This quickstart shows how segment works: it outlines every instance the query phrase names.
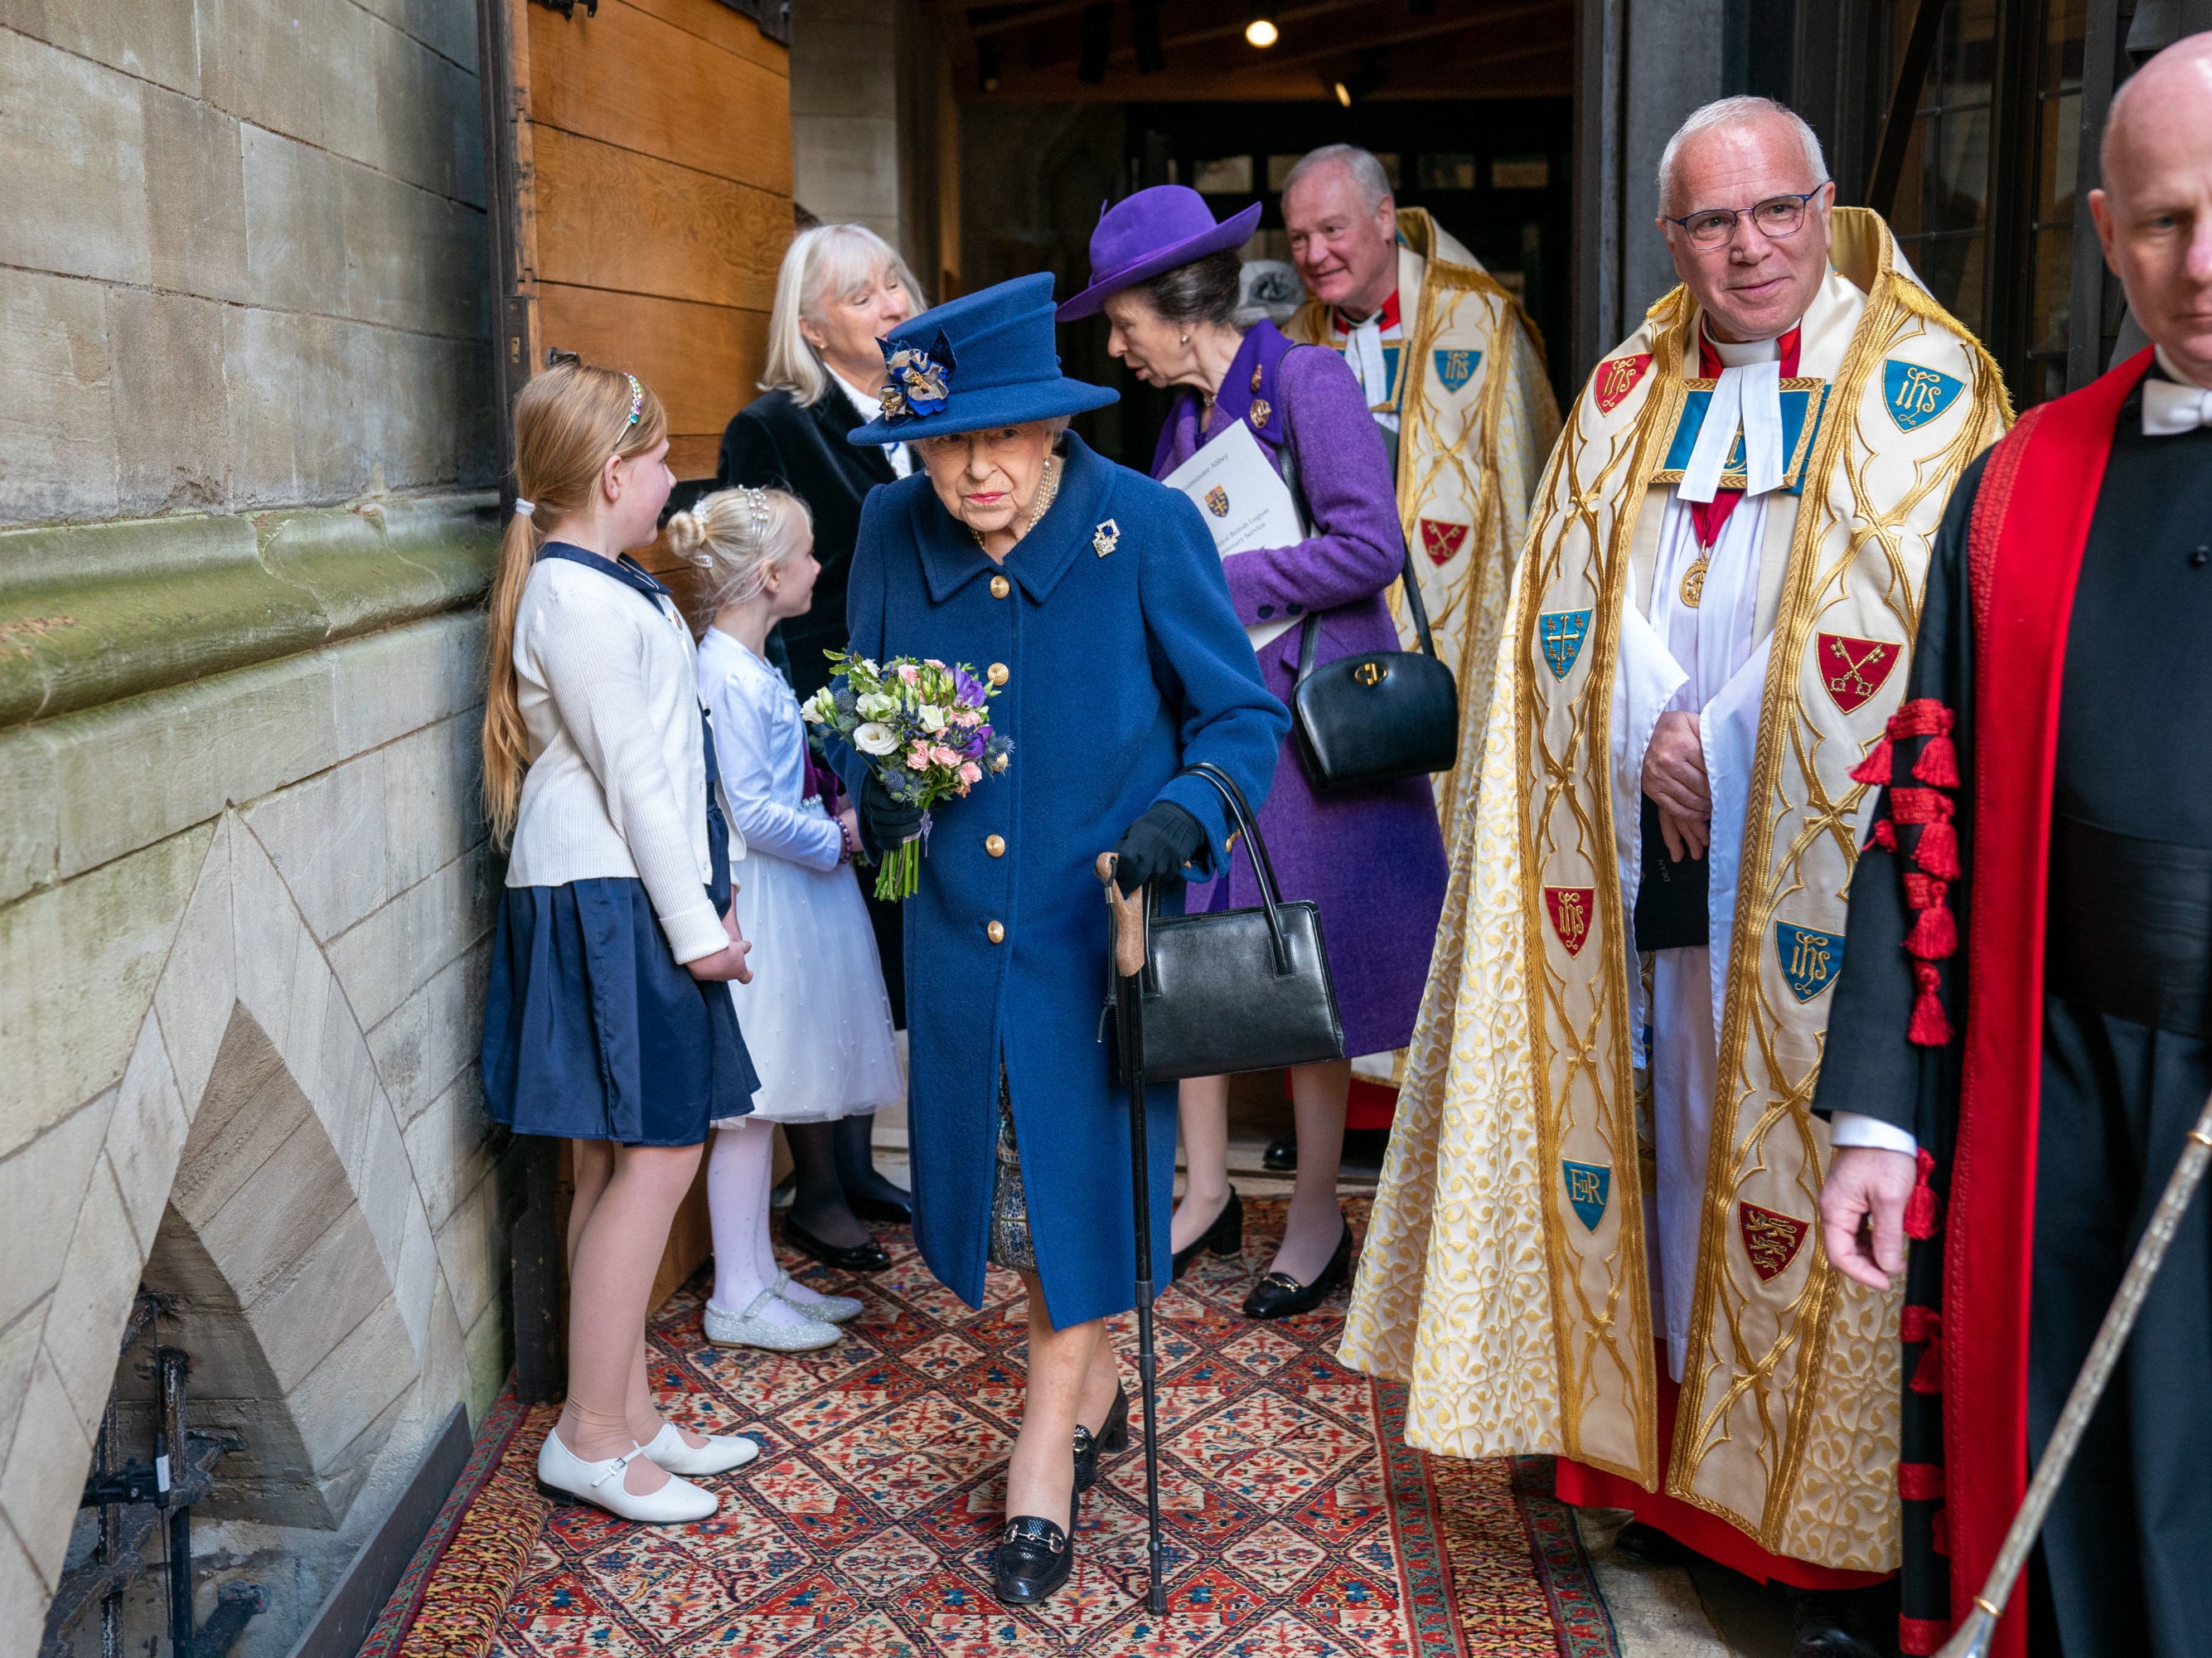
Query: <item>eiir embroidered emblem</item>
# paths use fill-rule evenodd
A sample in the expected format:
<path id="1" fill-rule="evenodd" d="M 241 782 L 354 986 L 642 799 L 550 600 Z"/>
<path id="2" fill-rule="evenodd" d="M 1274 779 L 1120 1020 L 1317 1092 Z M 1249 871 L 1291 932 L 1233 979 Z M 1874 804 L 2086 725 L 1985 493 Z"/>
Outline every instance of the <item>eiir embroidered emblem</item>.
<path id="1" fill-rule="evenodd" d="M 1612 1171 L 1609 1167 L 1597 1166 L 1562 1159 L 1561 1168 L 1568 1202 L 1587 1230 L 1594 1233 L 1603 1217 L 1608 1202 Z"/>

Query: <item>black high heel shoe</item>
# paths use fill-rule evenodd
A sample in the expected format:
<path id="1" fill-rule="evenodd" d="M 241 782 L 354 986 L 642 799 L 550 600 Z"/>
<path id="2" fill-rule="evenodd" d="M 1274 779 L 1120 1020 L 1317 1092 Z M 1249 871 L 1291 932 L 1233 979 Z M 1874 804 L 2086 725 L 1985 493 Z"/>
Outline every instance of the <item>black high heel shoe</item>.
<path id="1" fill-rule="evenodd" d="M 1206 1231 L 1186 1247 L 1173 1252 L 1170 1281 L 1181 1278 L 1187 1268 L 1201 1253 L 1209 1252 L 1219 1257 L 1233 1257 L 1242 1253 L 1243 1215 L 1240 1195 L 1231 1187 L 1227 1203 Z"/>
<path id="2" fill-rule="evenodd" d="M 993 1593 L 1002 1604 L 1024 1606 L 1042 1603 L 1065 1584 L 1072 1569 L 1079 1493 L 1071 1498 L 1070 1519 L 1066 1529 L 1038 1516 L 1023 1515 L 1009 1519 L 992 1557 Z"/>
<path id="3" fill-rule="evenodd" d="M 1339 1244 L 1323 1270 L 1311 1283 L 1304 1285 L 1282 1272 L 1269 1272 L 1255 1284 L 1242 1308 L 1246 1317 L 1256 1320 L 1275 1320 L 1299 1315 L 1311 1310 L 1348 1277 L 1352 1241 L 1351 1228 L 1346 1222 Z"/>
<path id="4" fill-rule="evenodd" d="M 1127 1449 L 1130 1442 L 1127 1394 L 1117 1381 L 1116 1399 L 1096 1436 L 1079 1422 L 1073 1429 L 1073 1452 L 1075 1468 L 1075 1490 L 1079 1496 L 1097 1483 L 1101 1455 L 1115 1455 Z"/>

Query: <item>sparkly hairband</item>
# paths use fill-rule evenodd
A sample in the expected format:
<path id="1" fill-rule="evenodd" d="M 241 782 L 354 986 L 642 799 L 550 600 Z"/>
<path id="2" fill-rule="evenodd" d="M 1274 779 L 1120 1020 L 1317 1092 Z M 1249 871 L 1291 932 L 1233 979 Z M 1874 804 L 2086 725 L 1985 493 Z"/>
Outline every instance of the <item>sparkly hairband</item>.
<path id="1" fill-rule="evenodd" d="M 645 393 L 641 384 L 634 374 L 626 374 L 632 393 L 626 427 L 636 425 L 641 421 L 642 404 Z"/>

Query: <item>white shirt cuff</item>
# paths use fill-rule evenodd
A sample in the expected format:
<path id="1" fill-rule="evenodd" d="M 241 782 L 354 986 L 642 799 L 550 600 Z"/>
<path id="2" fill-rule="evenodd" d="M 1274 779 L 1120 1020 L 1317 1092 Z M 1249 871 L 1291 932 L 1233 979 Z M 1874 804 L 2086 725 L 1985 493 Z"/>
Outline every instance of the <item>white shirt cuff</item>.
<path id="1" fill-rule="evenodd" d="M 1835 1149 L 1849 1146 L 1870 1148 L 1914 1155 L 1917 1149 L 1917 1138 L 1911 1133 L 1881 1119 L 1861 1113 L 1838 1111 L 1832 1115 L 1830 1141 Z"/>

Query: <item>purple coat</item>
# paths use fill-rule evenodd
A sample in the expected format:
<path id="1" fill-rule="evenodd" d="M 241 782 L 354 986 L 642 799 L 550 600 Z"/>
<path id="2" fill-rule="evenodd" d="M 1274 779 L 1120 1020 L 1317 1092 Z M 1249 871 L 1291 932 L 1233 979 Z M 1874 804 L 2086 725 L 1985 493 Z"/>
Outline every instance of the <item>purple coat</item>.
<path id="1" fill-rule="evenodd" d="M 1401 573 L 1405 552 L 1387 451 L 1355 375 L 1334 350 L 1291 345 L 1269 321 L 1255 323 L 1225 376 L 1210 421 L 1201 434 L 1197 394 L 1187 391 L 1173 408 L 1153 462 L 1153 476 L 1163 479 L 1232 423 L 1263 413 L 1253 430 L 1277 468 L 1287 444 L 1316 534 L 1294 546 L 1238 552 L 1223 564 L 1233 607 L 1247 626 L 1282 616 L 1318 615 L 1318 661 L 1399 646 L 1397 631 L 1382 594 Z M 1384 1051 L 1406 1045 L 1417 1015 L 1446 884 L 1446 856 L 1429 783 L 1423 778 L 1353 796 L 1322 801 L 1310 789 L 1291 737 L 1285 739 L 1260 820 L 1285 897 L 1317 902 L 1350 1056 Z M 1300 628 L 1292 627 L 1258 653 L 1267 688 L 1288 704 L 1295 689 Z M 1253 906 L 1259 899 L 1249 860 L 1236 856 L 1226 883 L 1190 893 L 1190 909 Z"/>

